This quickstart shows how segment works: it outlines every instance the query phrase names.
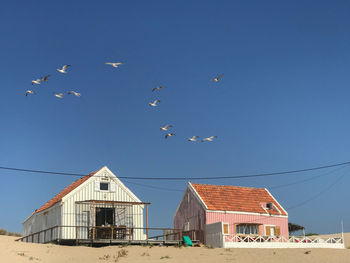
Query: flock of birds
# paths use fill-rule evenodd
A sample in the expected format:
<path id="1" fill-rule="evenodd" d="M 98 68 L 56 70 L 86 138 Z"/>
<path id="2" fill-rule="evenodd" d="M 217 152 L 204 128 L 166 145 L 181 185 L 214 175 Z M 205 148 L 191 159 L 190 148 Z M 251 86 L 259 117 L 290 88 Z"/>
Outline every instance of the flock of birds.
<path id="1" fill-rule="evenodd" d="M 166 125 L 159 128 L 161 129 L 159 130 L 167 132 L 165 135 L 165 139 L 167 139 L 169 137 L 175 136 L 175 133 L 171 132 L 169 132 L 168 133 L 169 128 L 172 128 L 173 126 L 169 124 Z M 201 140 L 201 142 L 206 142 L 204 141 L 212 142 L 218 136 L 209 136 L 211 137 L 206 137 Z M 160 101 L 161 100 L 157 99 L 152 102 L 149 102 L 149 106 L 154 107 L 158 106 L 158 104 Z M 199 136 L 196 135 L 188 138 L 187 137 L 187 141 L 194 142 L 196 142 L 199 137 Z M 210 79 L 210 81 L 219 82 L 220 78 L 224 75 L 222 74 L 217 77 L 212 79 Z M 164 86 L 158 86 L 160 87 L 153 88 L 151 92 L 163 90 Z"/>
<path id="2" fill-rule="evenodd" d="M 63 98 L 65 94 L 71 95 L 75 95 L 76 97 L 80 97 L 81 95 L 80 93 L 72 90 L 65 93 L 63 92 L 59 93 L 53 92 L 54 96 L 60 99 L 62 99 Z M 33 85 L 39 85 L 48 81 L 48 80 L 51 75 L 50 74 L 40 78 L 31 81 L 32 86 Z M 163 131 L 168 132 L 165 136 L 165 140 L 169 137 L 175 136 L 175 133 L 167 131 L 174 126 L 168 124 L 160 128 L 160 130 Z M 66 74 L 68 69 L 71 65 L 68 64 L 63 66 L 60 68 L 56 69 L 58 73 Z M 113 67 L 117 68 L 125 63 L 121 62 L 107 62 L 105 64 Z M 207 142 L 212 142 L 218 136 L 209 136 L 211 137 L 206 137 L 201 140 L 202 142 L 209 141 Z M 161 100 L 157 99 L 152 102 L 149 102 L 149 106 L 154 107 L 158 106 L 159 101 Z M 29 90 L 27 90 L 26 89 L 25 96 L 37 94 L 36 93 L 33 89 Z M 187 139 L 187 140 L 191 142 L 196 142 L 199 137 L 200 136 L 193 136 Z M 222 74 L 214 78 L 209 80 L 215 82 L 219 82 L 219 81 L 224 74 Z M 152 89 L 152 92 L 163 90 L 164 86 L 160 86 Z"/>
<path id="3" fill-rule="evenodd" d="M 40 78 L 39 79 L 33 80 L 31 82 L 32 85 L 39 85 L 42 83 L 48 82 L 48 80 L 51 75 L 50 74 Z M 61 68 L 58 68 L 57 71 L 58 72 L 65 74 L 67 73 L 66 69 L 72 65 L 65 65 Z M 62 97 L 67 93 L 60 92 L 62 93 L 58 93 L 54 92 L 54 96 L 60 99 L 64 98 Z M 72 95 L 71 94 L 76 96 L 80 98 L 81 94 L 75 91 L 71 91 L 67 92 L 68 95 Z M 26 96 L 36 94 L 36 93 L 32 88 L 31 90 L 27 90 L 25 93 Z"/>

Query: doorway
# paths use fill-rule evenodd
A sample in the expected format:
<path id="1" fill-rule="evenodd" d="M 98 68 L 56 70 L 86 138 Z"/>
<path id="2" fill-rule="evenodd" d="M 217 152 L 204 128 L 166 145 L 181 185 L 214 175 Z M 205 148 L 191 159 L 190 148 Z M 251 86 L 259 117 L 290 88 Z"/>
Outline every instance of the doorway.
<path id="1" fill-rule="evenodd" d="M 96 226 L 110 226 L 114 225 L 114 217 L 115 219 L 114 212 L 114 208 L 97 208 L 96 211 Z"/>

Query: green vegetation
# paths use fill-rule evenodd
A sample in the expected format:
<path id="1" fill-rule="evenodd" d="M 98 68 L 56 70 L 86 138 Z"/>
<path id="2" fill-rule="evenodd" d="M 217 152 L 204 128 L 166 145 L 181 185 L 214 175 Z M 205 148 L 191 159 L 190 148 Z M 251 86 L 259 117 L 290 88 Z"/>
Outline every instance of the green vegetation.
<path id="1" fill-rule="evenodd" d="M 0 235 L 13 236 L 20 237 L 23 236 L 19 233 L 15 232 L 9 232 L 5 229 L 0 229 Z"/>
<path id="2" fill-rule="evenodd" d="M 305 236 L 311 236 L 320 235 L 318 233 L 314 233 L 310 232 L 311 233 L 306 233 Z"/>

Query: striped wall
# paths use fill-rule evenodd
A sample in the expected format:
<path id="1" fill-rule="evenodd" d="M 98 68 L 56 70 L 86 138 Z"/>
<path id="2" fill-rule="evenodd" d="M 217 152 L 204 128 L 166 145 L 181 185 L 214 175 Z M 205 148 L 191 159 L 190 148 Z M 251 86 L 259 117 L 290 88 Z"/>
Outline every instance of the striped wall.
<path id="1" fill-rule="evenodd" d="M 111 177 L 106 181 L 104 178 L 103 182 L 107 182 L 114 185 L 115 186 L 108 191 L 103 191 L 96 189 L 96 185 L 103 179 L 98 176 L 101 173 L 96 173 L 97 176 L 93 176 L 65 197 L 63 198 L 62 213 L 62 226 L 73 226 L 77 225 L 77 222 L 75 208 L 75 202 L 79 201 L 92 200 L 117 201 L 132 202 L 140 202 L 140 200 L 135 197 L 118 179 Z M 132 205 L 133 227 L 143 228 L 143 213 L 144 205 L 138 205 L 133 207 Z M 76 235 L 75 228 L 62 228 L 62 239 L 75 239 Z M 133 240 L 143 240 L 146 238 L 143 229 L 138 229 L 133 232 Z M 94 220 L 92 211 L 88 211 L 90 214 L 90 225 Z M 97 204 L 95 208 L 99 208 Z M 101 205 L 102 208 L 105 205 Z"/>
<path id="2" fill-rule="evenodd" d="M 265 226 L 280 226 L 280 236 L 286 237 L 287 239 L 289 235 L 288 230 L 288 217 L 283 217 L 264 215 L 245 214 L 233 213 L 229 213 L 214 211 L 216 212 L 206 211 L 206 220 L 207 224 L 210 224 L 218 222 L 229 223 L 229 235 L 235 234 L 235 224 L 246 223 L 259 224 L 259 235 L 266 235 L 265 230 Z"/>

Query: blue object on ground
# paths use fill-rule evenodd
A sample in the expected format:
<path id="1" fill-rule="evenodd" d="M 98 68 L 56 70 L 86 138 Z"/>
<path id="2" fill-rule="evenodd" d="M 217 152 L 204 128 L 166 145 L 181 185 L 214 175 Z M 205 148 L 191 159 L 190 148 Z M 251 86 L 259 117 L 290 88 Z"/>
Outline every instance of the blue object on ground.
<path id="1" fill-rule="evenodd" d="M 185 246 L 193 246 L 193 244 L 190 238 L 188 237 L 190 236 L 184 236 L 183 235 L 182 240 Z"/>

